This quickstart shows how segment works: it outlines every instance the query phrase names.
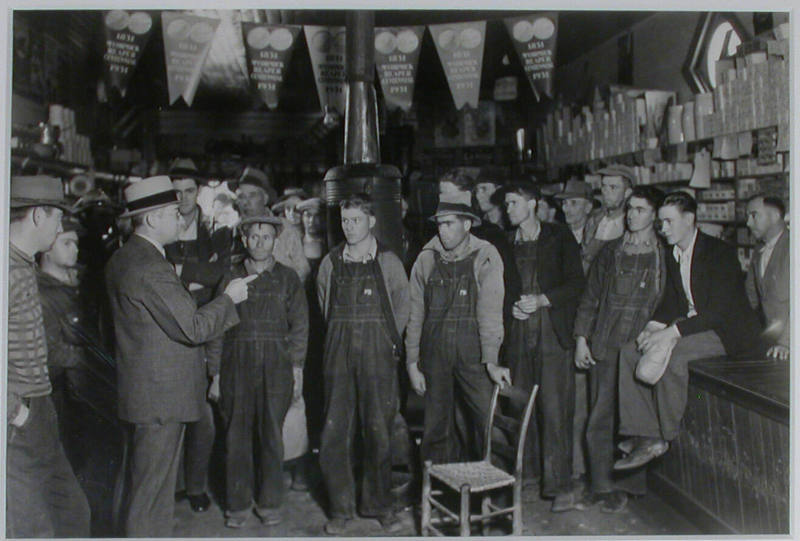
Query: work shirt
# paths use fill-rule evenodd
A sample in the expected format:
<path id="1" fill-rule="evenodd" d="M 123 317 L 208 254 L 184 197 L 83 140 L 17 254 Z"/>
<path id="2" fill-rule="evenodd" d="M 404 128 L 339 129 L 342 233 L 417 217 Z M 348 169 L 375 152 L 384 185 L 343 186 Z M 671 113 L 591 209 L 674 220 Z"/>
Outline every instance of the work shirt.
<path id="1" fill-rule="evenodd" d="M 413 266 L 409 283 L 409 294 L 411 307 L 406 334 L 406 359 L 408 364 L 418 362 L 420 355 L 420 343 L 426 311 L 424 297 L 425 286 L 434 268 L 436 253 L 445 261 L 453 262 L 463 260 L 475 254 L 473 269 L 478 289 L 476 303 L 476 316 L 480 338 L 481 350 L 481 359 L 483 363 L 497 363 L 498 354 L 503 337 L 503 308 L 504 294 L 503 275 L 504 267 L 497 249 L 488 242 L 469 234 L 468 239 L 452 251 L 446 250 L 437 235 L 425 245 Z"/>
<path id="2" fill-rule="evenodd" d="M 36 274 L 36 265 L 34 259 L 9 242 L 8 333 L 7 337 L 8 385 L 7 419 L 9 423 L 19 415 L 22 404 L 22 399 L 49 395 L 52 389 L 48 371 L 47 360 L 48 355 L 43 315 Z"/>

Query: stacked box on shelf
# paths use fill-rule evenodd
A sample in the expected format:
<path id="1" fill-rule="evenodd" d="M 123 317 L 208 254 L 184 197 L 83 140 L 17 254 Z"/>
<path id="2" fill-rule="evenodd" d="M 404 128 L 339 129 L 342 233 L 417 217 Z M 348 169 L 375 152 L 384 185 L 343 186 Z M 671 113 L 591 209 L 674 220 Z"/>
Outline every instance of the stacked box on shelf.
<path id="1" fill-rule="evenodd" d="M 736 198 L 736 191 L 734 186 L 730 183 L 720 183 L 716 182 L 711 184 L 710 188 L 702 191 L 699 195 L 699 200 L 706 201 L 724 201 L 731 200 Z"/>
<path id="2" fill-rule="evenodd" d="M 733 221 L 736 219 L 736 201 L 728 201 L 715 203 L 703 202 L 698 203 L 697 212 L 697 219 L 700 221 L 718 221 L 722 222 Z"/>

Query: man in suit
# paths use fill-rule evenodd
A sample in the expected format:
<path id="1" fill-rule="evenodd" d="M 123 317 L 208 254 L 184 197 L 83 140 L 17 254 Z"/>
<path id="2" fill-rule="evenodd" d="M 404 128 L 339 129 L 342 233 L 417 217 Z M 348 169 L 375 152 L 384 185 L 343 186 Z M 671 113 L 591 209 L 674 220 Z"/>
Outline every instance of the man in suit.
<path id="1" fill-rule="evenodd" d="M 542 195 L 533 183 L 516 183 L 505 189 L 506 212 L 514 230 L 509 237 L 513 244 L 513 264 L 520 279 L 520 291 L 513 300 L 512 319 L 509 326 L 504 347 L 505 364 L 511 369 L 511 377 L 516 385 L 529 390 L 536 384 L 540 385 L 537 408 L 541 432 L 541 453 L 543 457 L 542 492 L 544 497 L 553 499 L 552 512 L 563 512 L 574 508 L 582 495 L 572 487 L 573 435 L 572 431 L 575 402 L 574 366 L 571 362 L 575 345 L 572 330 L 577 307 L 585 283 L 580 258 L 580 248 L 566 225 L 542 222 L 536 211 Z M 529 476 L 534 470 L 535 440 L 532 436 L 526 446 L 525 467 Z"/>
<path id="2" fill-rule="evenodd" d="M 775 359 L 788 360 L 789 356 L 790 330 L 790 276 L 789 254 L 790 242 L 789 231 L 784 220 L 785 206 L 780 198 L 759 194 L 751 198 L 747 204 L 747 225 L 753 235 L 761 244 L 755 251 L 750 266 L 746 282 L 746 289 L 751 305 L 755 308 L 759 308 L 765 328 L 764 336 L 769 345 L 767 356 Z"/>
<path id="3" fill-rule="evenodd" d="M 639 467 L 667 451 L 670 441 L 678 436 L 687 400 L 688 378 L 688 363 L 693 360 L 724 355 L 750 354 L 759 348 L 758 320 L 746 299 L 743 276 L 734 248 L 722 241 L 699 232 L 696 225 L 696 201 L 685 192 L 675 192 L 666 197 L 658 211 L 662 234 L 673 248 L 666 258 L 667 281 L 664 295 L 653 316 L 635 342 L 626 344 L 620 352 L 619 381 L 620 434 L 634 437 L 623 445 L 631 450 L 630 454 L 615 463 L 615 469 L 631 469 Z"/>
<path id="4" fill-rule="evenodd" d="M 169 176 L 156 176 L 132 184 L 125 189 L 127 211 L 122 216 L 132 218 L 134 232 L 128 242 L 113 255 L 106 266 L 106 279 L 116 338 L 119 417 L 131 425 L 130 470 L 131 485 L 124 533 L 130 537 L 171 536 L 176 477 L 185 424 L 197 421 L 204 406 L 207 386 L 203 344 L 219 336 L 239 322 L 234 304 L 247 299 L 247 279 L 233 280 L 222 294 L 198 309 L 194 300 L 165 256 L 164 245 L 177 240 L 179 221 L 177 198 Z"/>

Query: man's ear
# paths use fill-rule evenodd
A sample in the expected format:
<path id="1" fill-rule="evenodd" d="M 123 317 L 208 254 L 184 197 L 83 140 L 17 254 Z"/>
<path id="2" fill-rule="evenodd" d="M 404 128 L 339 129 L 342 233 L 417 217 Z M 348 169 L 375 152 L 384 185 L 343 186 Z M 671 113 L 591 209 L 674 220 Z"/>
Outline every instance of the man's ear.
<path id="1" fill-rule="evenodd" d="M 465 231 L 468 232 L 470 231 L 473 224 L 473 223 L 472 219 L 466 218 L 464 221 L 464 223 Z"/>
<path id="2" fill-rule="evenodd" d="M 37 227 L 42 221 L 45 216 L 45 208 L 38 206 L 36 207 L 31 207 L 28 212 L 29 212 L 30 218 L 32 222 Z"/>
<path id="3" fill-rule="evenodd" d="M 372 229 L 374 228 L 377 222 L 376 217 L 371 215 L 368 216 L 369 224 L 369 228 Z"/>

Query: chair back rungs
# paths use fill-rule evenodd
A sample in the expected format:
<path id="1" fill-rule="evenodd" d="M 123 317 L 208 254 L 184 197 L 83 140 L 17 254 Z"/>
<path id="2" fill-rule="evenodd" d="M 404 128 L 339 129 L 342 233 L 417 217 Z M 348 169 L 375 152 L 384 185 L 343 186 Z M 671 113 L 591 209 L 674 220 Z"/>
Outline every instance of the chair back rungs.
<path id="1" fill-rule="evenodd" d="M 484 460 L 491 461 L 493 454 L 505 460 L 508 473 L 515 475 L 521 472 L 523 450 L 535 400 L 539 386 L 535 385 L 529 393 L 518 387 L 508 386 L 501 388 L 495 384 L 490 407 L 489 420 L 485 437 L 486 445 Z M 502 412 L 498 405 L 500 397 L 504 397 L 505 407 Z M 518 419 L 508 414 L 519 415 Z"/>

